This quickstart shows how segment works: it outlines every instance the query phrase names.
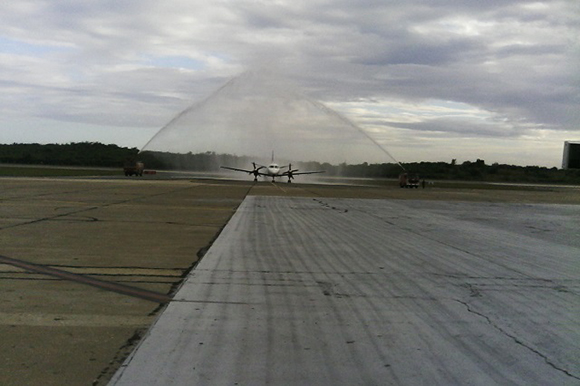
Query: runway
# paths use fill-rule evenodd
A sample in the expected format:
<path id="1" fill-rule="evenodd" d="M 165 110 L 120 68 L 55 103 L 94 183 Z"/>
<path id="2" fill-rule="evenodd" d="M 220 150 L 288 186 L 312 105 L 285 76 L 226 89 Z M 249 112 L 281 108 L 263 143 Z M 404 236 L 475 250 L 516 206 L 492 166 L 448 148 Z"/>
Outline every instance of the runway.
<path id="1" fill-rule="evenodd" d="M 580 236 L 580 206 L 404 200 L 377 200 L 248 196 L 137 348 L 112 379 L 111 385 L 300 384 L 387 384 L 474 385 L 507 384 L 569 385 L 580 383 L 580 300 Z"/>

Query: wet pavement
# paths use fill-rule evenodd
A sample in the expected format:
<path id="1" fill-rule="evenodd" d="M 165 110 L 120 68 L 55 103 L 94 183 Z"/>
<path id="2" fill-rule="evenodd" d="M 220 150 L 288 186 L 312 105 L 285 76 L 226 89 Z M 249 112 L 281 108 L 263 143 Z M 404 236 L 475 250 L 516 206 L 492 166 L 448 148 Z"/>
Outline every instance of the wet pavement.
<path id="1" fill-rule="evenodd" d="M 113 385 L 251 384 L 468 384 L 472 385 L 513 384 L 571 385 L 580 383 L 580 364 L 576 358 L 580 348 L 580 237 L 580 206 L 513 203 L 376 199 L 310 198 L 248 196 L 195 270 L 191 274 L 139 346 L 113 378 Z"/>

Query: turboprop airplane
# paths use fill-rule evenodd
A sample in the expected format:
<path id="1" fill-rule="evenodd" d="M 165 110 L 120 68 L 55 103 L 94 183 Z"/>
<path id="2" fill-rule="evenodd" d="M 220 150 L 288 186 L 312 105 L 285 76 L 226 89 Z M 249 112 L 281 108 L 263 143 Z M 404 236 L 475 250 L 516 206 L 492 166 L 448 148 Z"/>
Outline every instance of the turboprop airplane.
<path id="1" fill-rule="evenodd" d="M 288 183 L 292 183 L 291 182 L 295 175 L 314 174 L 319 173 L 323 173 L 326 171 L 316 171 L 298 172 L 298 169 L 292 169 L 292 163 L 287 166 L 280 166 L 276 163 L 273 162 L 274 158 L 272 155 L 272 162 L 268 166 L 262 165 L 252 162 L 253 168 L 252 170 L 231 167 L 225 166 L 221 166 L 221 168 L 236 171 L 245 172 L 249 174 L 254 175 L 254 181 L 258 181 L 258 176 L 272 177 L 272 182 L 275 182 L 275 178 L 280 177 L 288 177 Z"/>

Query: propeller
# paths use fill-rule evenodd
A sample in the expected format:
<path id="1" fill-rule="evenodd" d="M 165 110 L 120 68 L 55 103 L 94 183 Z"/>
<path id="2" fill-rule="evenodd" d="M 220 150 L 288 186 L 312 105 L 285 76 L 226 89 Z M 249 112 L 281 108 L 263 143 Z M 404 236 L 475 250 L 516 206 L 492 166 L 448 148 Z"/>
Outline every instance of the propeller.
<path id="1" fill-rule="evenodd" d="M 254 176 L 254 181 L 257 181 L 257 179 L 260 174 L 259 175 L 259 170 L 260 170 L 265 167 L 263 166 L 259 166 L 258 168 L 255 162 L 252 162 L 253 168 L 253 170 L 248 174 L 253 174 Z"/>
<path id="2" fill-rule="evenodd" d="M 291 183 L 291 180 L 294 179 L 293 173 L 298 171 L 298 169 L 292 169 L 292 165 L 290 164 L 289 163 L 287 175 L 288 177 L 288 183 Z"/>

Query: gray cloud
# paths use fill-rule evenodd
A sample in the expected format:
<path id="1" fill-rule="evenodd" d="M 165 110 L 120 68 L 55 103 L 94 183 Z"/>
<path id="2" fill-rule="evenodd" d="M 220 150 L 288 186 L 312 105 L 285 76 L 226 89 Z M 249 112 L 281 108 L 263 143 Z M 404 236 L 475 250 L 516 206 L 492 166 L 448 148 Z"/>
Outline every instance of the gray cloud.
<path id="1" fill-rule="evenodd" d="M 392 135 L 392 144 L 397 145 L 395 126 L 411 136 L 429 132 L 448 133 L 450 140 L 461 134 L 475 138 L 519 138 L 529 153 L 530 137 L 552 142 L 553 149 L 568 136 L 580 136 L 578 108 L 580 91 L 579 58 L 580 4 L 572 1 L 531 2 L 527 1 L 374 1 L 283 1 L 262 4 L 251 1 L 193 2 L 183 0 L 165 1 L 102 1 L 96 2 L 25 0 L 0 4 L 3 22 L 0 26 L 0 110 L 7 116 L 47 118 L 108 126 L 161 127 L 193 102 L 205 98 L 230 79 L 250 68 L 272 68 L 289 78 L 309 96 L 337 107 L 363 99 L 425 105 L 445 100 L 468 105 L 488 114 L 483 124 L 481 117 L 415 116 L 417 122 L 401 124 L 387 119 L 365 120 L 361 108 L 348 114 L 350 118 L 383 138 Z M 556 164 L 560 154 L 555 152 L 547 163 Z"/>
<path id="2" fill-rule="evenodd" d="M 433 132 L 444 133 L 451 136 L 460 137 L 468 137 L 472 136 L 481 137 L 490 137 L 497 138 L 512 137 L 521 135 L 523 130 L 513 125 L 507 124 L 504 122 L 479 122 L 467 119 L 449 118 L 435 118 L 416 123 L 397 123 L 396 126 L 403 128 L 421 132 Z"/>

